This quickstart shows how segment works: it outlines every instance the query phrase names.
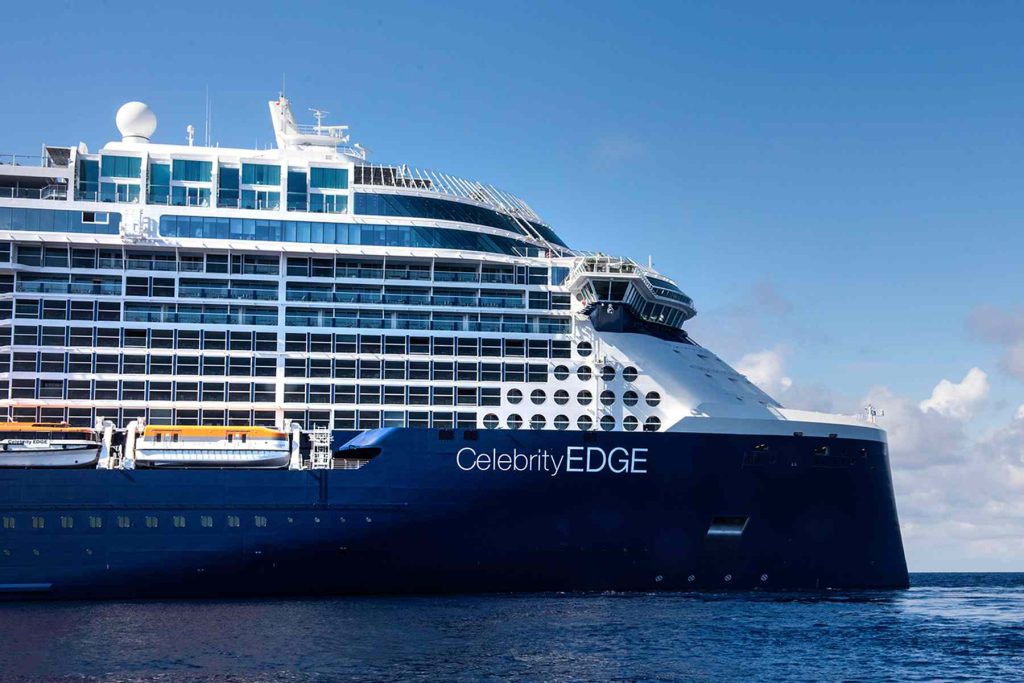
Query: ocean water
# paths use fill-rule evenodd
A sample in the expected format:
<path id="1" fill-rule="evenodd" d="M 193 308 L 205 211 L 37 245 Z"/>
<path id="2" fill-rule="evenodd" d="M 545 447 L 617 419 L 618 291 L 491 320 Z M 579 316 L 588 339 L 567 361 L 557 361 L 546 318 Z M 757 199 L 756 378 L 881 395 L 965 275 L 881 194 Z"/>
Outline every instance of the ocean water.
<path id="1" fill-rule="evenodd" d="M 1 681 L 246 682 L 375 680 L 617 680 L 621 681 L 734 680 L 1024 680 L 1024 574 L 915 574 L 911 590 L 892 592 L 674 594 L 552 594 L 436 597 L 377 597 L 271 600 L 24 603 L 0 604 L 0 677 Z"/>

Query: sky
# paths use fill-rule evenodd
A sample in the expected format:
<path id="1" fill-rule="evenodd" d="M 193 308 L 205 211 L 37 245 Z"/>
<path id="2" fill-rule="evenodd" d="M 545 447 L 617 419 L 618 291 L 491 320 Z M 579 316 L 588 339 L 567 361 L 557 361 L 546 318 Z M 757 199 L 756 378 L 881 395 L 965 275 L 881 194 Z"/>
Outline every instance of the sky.
<path id="1" fill-rule="evenodd" d="M 326 123 L 347 124 L 374 161 L 407 163 L 484 181 L 522 196 L 570 245 L 652 262 L 693 297 L 700 312 L 689 328 L 694 337 L 792 407 L 857 412 L 870 402 L 884 413 L 904 538 L 911 570 L 1024 570 L 1024 192 L 1024 5 L 1017 3 L 929 3 L 443 2 L 57 2 L 5 6 L 0 56 L 0 91 L 4 92 L 0 153 L 38 153 L 39 145 L 85 142 L 94 150 L 115 137 L 114 112 L 126 100 L 143 100 L 160 119 L 155 142 L 184 143 L 188 123 L 203 135 L 207 88 L 213 111 L 211 138 L 223 146 L 264 146 L 273 142 L 266 102 L 284 88 L 297 113 L 314 106 L 329 111 Z"/>

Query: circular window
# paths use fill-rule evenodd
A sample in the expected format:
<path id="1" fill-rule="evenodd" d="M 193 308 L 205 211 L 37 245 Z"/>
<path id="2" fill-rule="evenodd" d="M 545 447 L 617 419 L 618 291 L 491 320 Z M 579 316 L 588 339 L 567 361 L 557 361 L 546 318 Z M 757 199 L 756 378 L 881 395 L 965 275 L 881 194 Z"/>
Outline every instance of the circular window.
<path id="1" fill-rule="evenodd" d="M 614 366 L 607 365 L 601 368 L 601 379 L 606 382 L 611 381 L 615 379 L 616 372 Z"/>
<path id="2" fill-rule="evenodd" d="M 590 391 L 586 390 L 581 390 L 577 395 L 577 400 L 579 404 L 584 406 L 588 405 L 593 401 L 593 397 Z"/>
<path id="3" fill-rule="evenodd" d="M 634 416 L 630 415 L 623 418 L 623 426 L 626 431 L 634 431 L 638 428 L 639 424 L 638 419 Z"/>
<path id="4" fill-rule="evenodd" d="M 530 429 L 538 430 L 543 429 L 546 425 L 546 420 L 544 416 L 540 414 L 536 414 L 531 417 L 530 424 Z"/>
<path id="5" fill-rule="evenodd" d="M 586 415 L 581 415 L 577 421 L 577 425 L 580 431 L 587 431 L 592 429 L 593 425 L 593 420 L 590 416 Z"/>
<path id="6" fill-rule="evenodd" d="M 565 380 L 570 376 L 570 372 L 567 366 L 563 365 L 559 365 L 554 368 L 553 373 L 555 378 L 559 380 Z"/>
<path id="7" fill-rule="evenodd" d="M 485 415 L 483 419 L 483 423 L 486 429 L 496 429 L 499 425 L 499 419 L 494 413 L 490 413 Z"/>
<path id="8" fill-rule="evenodd" d="M 592 345 L 588 342 L 583 342 L 577 343 L 577 352 L 581 357 L 585 357 L 589 356 L 592 352 Z"/>
<path id="9" fill-rule="evenodd" d="M 599 399 L 602 405 L 607 406 L 612 405 L 615 401 L 615 392 L 608 390 L 606 390 L 601 392 Z"/>
<path id="10" fill-rule="evenodd" d="M 569 427 L 570 422 L 568 417 L 564 415 L 557 415 L 553 420 L 553 424 L 557 430 L 565 430 Z"/>
<path id="11" fill-rule="evenodd" d="M 511 429 L 519 429 L 522 427 L 523 421 L 522 417 L 517 414 L 511 414 L 506 418 L 507 426 Z"/>
<path id="12" fill-rule="evenodd" d="M 592 377 L 592 371 L 590 367 L 585 365 L 579 367 L 577 371 L 577 376 L 580 381 L 589 381 Z"/>
<path id="13" fill-rule="evenodd" d="M 655 407 L 659 405 L 661 401 L 661 397 L 659 393 L 655 391 L 652 391 L 647 393 L 645 398 L 648 405 L 652 407 Z"/>
<path id="14" fill-rule="evenodd" d="M 638 372 L 636 368 L 632 366 L 628 366 L 622 370 L 622 375 L 623 379 L 628 382 L 632 382 L 636 380 L 638 376 Z"/>
<path id="15" fill-rule="evenodd" d="M 536 405 L 540 405 L 544 403 L 546 399 L 546 394 L 544 390 L 540 389 L 536 389 L 531 392 L 531 402 Z"/>
<path id="16" fill-rule="evenodd" d="M 623 403 L 627 406 L 634 406 L 638 403 L 639 397 L 637 393 L 631 390 L 624 392 L 622 397 Z"/>
<path id="17" fill-rule="evenodd" d="M 601 417 L 600 422 L 600 426 L 603 431 L 612 431 L 615 426 L 615 418 L 610 415 L 606 415 Z"/>
<path id="18" fill-rule="evenodd" d="M 556 404 L 561 405 L 565 405 L 569 400 L 569 393 L 565 390 L 558 390 L 554 392 L 553 398 Z"/>
<path id="19" fill-rule="evenodd" d="M 506 398 L 508 402 L 512 404 L 519 404 L 522 400 L 523 396 L 522 392 L 518 389 L 512 389 L 507 392 Z"/>
<path id="20" fill-rule="evenodd" d="M 644 424 L 644 431 L 651 432 L 655 432 L 659 430 L 661 425 L 660 419 L 655 416 L 651 416 L 647 418 Z"/>

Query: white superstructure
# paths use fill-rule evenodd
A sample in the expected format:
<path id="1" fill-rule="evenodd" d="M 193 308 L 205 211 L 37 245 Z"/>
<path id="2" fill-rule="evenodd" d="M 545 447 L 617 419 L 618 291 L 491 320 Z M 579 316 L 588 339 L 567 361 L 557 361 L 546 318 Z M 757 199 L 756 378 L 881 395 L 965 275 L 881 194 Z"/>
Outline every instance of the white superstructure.
<path id="1" fill-rule="evenodd" d="M 852 419 L 786 410 L 681 330 L 697 309 L 672 280 L 631 260 L 571 250 L 523 200 L 489 185 L 401 164 L 370 164 L 365 148 L 350 142 L 347 127 L 323 124 L 298 125 L 287 99 L 269 102 L 277 148 L 264 150 L 194 146 L 194 132 L 180 145 L 156 143 L 157 118 L 144 103 L 127 103 L 116 115 L 122 138 L 91 154 L 85 147 L 45 147 L 39 159 L 0 155 L 0 414 L 13 420 L 59 422 L 88 426 L 105 417 L 122 426 L 138 419 L 149 425 L 255 425 L 280 429 L 293 420 L 310 428 L 364 430 L 383 426 L 631 431 L 850 432 L 882 439 L 878 429 Z"/>

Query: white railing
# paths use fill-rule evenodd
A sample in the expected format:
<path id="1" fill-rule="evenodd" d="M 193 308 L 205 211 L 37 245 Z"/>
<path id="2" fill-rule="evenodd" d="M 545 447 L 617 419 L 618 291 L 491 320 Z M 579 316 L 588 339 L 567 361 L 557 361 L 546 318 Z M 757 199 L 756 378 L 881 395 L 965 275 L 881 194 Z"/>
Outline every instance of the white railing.
<path id="1" fill-rule="evenodd" d="M 540 223 L 545 223 L 524 201 L 513 195 L 492 186 L 443 173 L 402 165 L 374 164 L 362 164 L 356 166 L 354 184 L 381 187 L 400 187 L 463 199 L 481 204 L 515 218 Z"/>

